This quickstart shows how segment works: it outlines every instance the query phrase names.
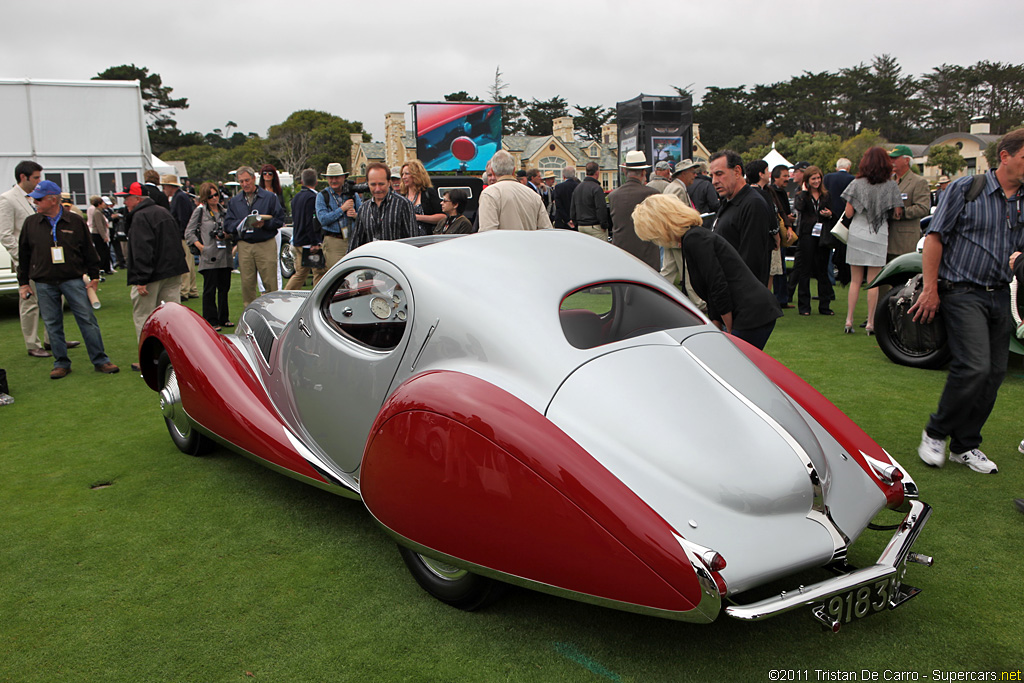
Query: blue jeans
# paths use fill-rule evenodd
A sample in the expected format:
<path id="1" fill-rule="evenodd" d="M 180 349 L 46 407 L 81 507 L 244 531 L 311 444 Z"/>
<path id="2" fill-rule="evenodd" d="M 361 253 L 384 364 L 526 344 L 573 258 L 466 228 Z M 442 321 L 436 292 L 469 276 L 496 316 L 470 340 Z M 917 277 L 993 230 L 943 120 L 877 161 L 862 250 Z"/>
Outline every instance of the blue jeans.
<path id="1" fill-rule="evenodd" d="M 940 292 L 940 310 L 948 337 L 952 358 L 949 373 L 935 413 L 931 415 L 926 431 L 931 438 L 943 439 L 950 436 L 950 450 L 954 453 L 963 453 L 979 446 L 982 441 L 981 430 L 994 406 L 998 390 L 1006 374 L 1011 326 L 1009 292 L 1007 288 L 991 291 L 960 285 Z"/>
<path id="2" fill-rule="evenodd" d="M 49 336 L 54 360 L 54 367 L 70 368 L 71 363 L 67 355 L 67 349 L 64 331 L 64 318 L 61 300 L 61 294 L 66 299 L 78 325 L 91 360 L 95 367 L 111 361 L 105 353 L 100 330 L 87 295 L 84 281 L 80 279 L 72 279 L 53 284 L 36 282 L 39 310 Z"/>

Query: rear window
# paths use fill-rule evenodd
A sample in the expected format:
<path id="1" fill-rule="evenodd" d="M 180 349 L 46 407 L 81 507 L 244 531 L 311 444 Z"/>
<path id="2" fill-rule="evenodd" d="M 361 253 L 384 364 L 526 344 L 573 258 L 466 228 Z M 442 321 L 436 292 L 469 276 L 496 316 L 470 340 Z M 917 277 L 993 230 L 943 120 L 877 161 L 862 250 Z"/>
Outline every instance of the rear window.
<path id="1" fill-rule="evenodd" d="M 568 342 L 576 348 L 587 349 L 663 330 L 702 325 L 703 321 L 682 305 L 659 291 L 634 283 L 613 282 L 591 285 L 574 291 L 562 300 L 559 312 L 561 327 Z"/>

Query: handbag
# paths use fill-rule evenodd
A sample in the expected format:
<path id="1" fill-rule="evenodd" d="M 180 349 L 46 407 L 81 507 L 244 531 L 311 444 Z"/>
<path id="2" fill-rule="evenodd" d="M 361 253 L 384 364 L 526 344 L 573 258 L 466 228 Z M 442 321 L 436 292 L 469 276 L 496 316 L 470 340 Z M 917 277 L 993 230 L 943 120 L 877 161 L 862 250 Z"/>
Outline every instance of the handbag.
<path id="1" fill-rule="evenodd" d="M 791 227 L 783 226 L 781 244 L 784 249 L 792 246 L 797 242 L 799 238 L 796 232 Z"/>
<path id="2" fill-rule="evenodd" d="M 840 221 L 831 229 L 830 233 L 835 239 L 844 244 L 848 244 L 849 234 L 849 228 Z"/>

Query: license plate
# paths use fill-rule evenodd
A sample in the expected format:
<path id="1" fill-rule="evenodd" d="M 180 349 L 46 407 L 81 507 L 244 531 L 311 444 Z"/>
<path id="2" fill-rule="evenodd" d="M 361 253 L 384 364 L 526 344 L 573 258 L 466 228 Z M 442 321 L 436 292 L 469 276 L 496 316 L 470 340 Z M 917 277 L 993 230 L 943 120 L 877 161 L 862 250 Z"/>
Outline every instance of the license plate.
<path id="1" fill-rule="evenodd" d="M 872 615 L 888 608 L 895 597 L 898 585 L 897 576 L 893 576 L 854 588 L 844 593 L 837 594 L 830 597 L 820 606 L 821 611 L 829 617 L 840 623 L 846 623 Z"/>

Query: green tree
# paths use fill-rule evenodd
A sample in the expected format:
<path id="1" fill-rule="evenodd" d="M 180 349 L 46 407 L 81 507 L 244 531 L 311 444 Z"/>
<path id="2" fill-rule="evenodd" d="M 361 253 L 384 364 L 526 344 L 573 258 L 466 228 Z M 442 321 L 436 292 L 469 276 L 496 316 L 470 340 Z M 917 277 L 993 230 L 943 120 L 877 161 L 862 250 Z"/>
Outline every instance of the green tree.
<path id="1" fill-rule="evenodd" d="M 460 91 L 451 93 L 444 96 L 444 101 L 455 102 L 477 102 L 481 101 L 478 97 L 472 96 L 465 91 Z"/>
<path id="2" fill-rule="evenodd" d="M 186 97 L 174 98 L 171 95 L 173 88 L 163 85 L 161 76 L 156 73 L 150 73 L 148 68 L 130 64 L 110 67 L 94 76 L 91 80 L 139 80 L 151 148 L 155 154 L 160 154 L 172 148 L 185 145 L 203 143 L 203 137 L 197 133 L 182 133 L 171 115 L 174 111 L 187 109 L 189 105 Z"/>
<path id="3" fill-rule="evenodd" d="M 527 122 L 525 130 L 525 135 L 548 135 L 552 133 L 552 119 L 568 116 L 568 106 L 566 100 L 558 95 L 548 100 L 540 101 L 535 98 L 526 107 L 523 112 Z"/>
<path id="4" fill-rule="evenodd" d="M 878 131 L 870 129 L 863 129 L 857 135 L 842 142 L 838 154 L 851 160 L 852 164 L 851 172 L 856 173 L 860 160 L 868 149 L 873 146 L 885 146 L 886 140 Z"/>
<path id="5" fill-rule="evenodd" d="M 936 145 L 929 148 L 928 159 L 928 164 L 934 166 L 938 166 L 943 174 L 951 176 L 967 166 L 967 162 L 962 156 L 957 148 L 952 145 Z"/>
<path id="6" fill-rule="evenodd" d="M 694 108 L 694 120 L 701 123 L 701 140 L 712 151 L 723 149 L 726 142 L 738 136 L 744 136 L 766 122 L 766 118 L 759 107 L 751 106 L 751 100 L 743 85 L 733 88 L 708 87 L 701 103 Z"/>
<path id="7" fill-rule="evenodd" d="M 301 110 L 292 113 L 285 121 L 270 128 L 263 147 L 279 166 L 296 177 L 303 168 L 311 167 L 323 171 L 331 160 L 341 162 L 343 166 L 349 163 L 351 148 L 350 133 L 361 133 L 366 138 L 361 122 L 351 122 L 328 113 L 314 110 Z"/>
<path id="8" fill-rule="evenodd" d="M 998 142 L 992 142 L 987 145 L 984 153 L 987 161 L 990 168 L 994 169 L 998 167 L 999 163 L 998 148 Z"/>
<path id="9" fill-rule="evenodd" d="M 614 118 L 616 113 L 614 109 L 600 106 L 582 106 L 577 104 L 573 106 L 579 114 L 574 119 L 574 126 L 577 134 L 583 139 L 600 141 L 602 126 Z"/>

